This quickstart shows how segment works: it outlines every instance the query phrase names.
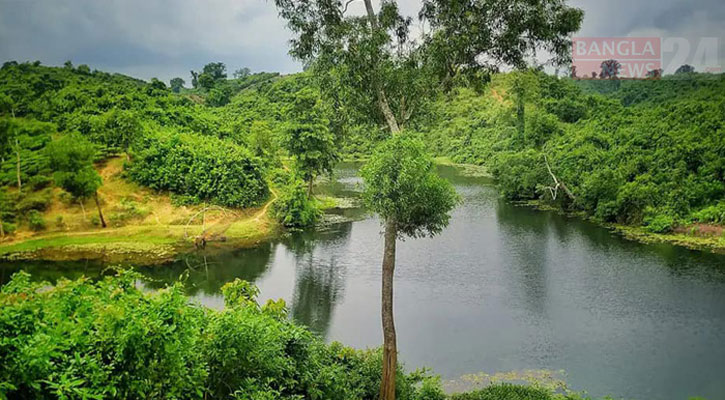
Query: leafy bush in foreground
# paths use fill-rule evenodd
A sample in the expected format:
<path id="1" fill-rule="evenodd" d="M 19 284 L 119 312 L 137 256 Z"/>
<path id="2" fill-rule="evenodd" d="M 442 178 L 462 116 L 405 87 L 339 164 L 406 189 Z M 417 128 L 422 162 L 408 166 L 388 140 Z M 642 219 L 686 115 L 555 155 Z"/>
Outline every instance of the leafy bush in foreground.
<path id="1" fill-rule="evenodd" d="M 223 287 L 227 306 L 224 311 L 215 311 L 189 302 L 179 284 L 149 294 L 135 285 L 139 275 L 123 271 L 116 277 L 107 277 L 95 283 L 85 279 L 60 281 L 50 290 L 46 283 L 32 283 L 28 274 L 18 273 L 0 291 L 0 398 L 175 399 L 225 398 L 252 399 L 375 399 L 378 395 L 381 371 L 381 354 L 379 350 L 359 351 L 335 343 L 327 345 L 304 328 L 297 326 L 288 320 L 283 300 L 260 307 L 255 300 L 257 288 L 240 280 Z M 421 373 L 407 374 L 398 370 L 398 398 L 414 400 L 438 400 L 435 380 L 424 379 Z M 424 383 L 420 389 L 414 384 L 422 379 Z"/>

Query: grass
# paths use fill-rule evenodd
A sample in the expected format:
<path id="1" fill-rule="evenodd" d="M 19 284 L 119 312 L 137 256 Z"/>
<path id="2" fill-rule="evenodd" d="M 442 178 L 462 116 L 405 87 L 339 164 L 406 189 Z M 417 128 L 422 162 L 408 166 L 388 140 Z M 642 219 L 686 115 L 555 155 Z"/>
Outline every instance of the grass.
<path id="1" fill-rule="evenodd" d="M 725 254 L 725 237 L 721 236 L 711 236 L 707 237 L 690 235 L 685 233 L 673 233 L 661 234 L 648 232 L 643 227 L 613 224 L 607 225 L 615 231 L 630 240 L 634 240 L 643 243 L 668 243 L 696 250 L 702 250 Z"/>
<path id="2" fill-rule="evenodd" d="M 157 193 L 122 178 L 124 157 L 116 157 L 97 167 L 103 179 L 103 185 L 99 191 L 103 213 L 110 227 L 103 228 L 97 227 L 97 210 L 92 200 L 84 204 L 85 214 L 80 204 L 68 202 L 60 189 L 55 189 L 53 202 L 43 216 L 49 229 L 43 232 L 34 232 L 22 225 L 11 239 L 0 245 L 0 259 L 33 259 L 54 260 L 99 259 L 110 262 L 134 262 L 140 264 L 155 264 L 172 260 L 176 254 L 193 250 L 193 238 L 203 234 L 209 242 L 220 241 L 224 245 L 240 247 L 251 246 L 273 235 L 276 230 L 276 223 L 267 216 L 268 203 L 259 209 L 232 209 L 202 205 L 188 206 L 174 206 L 171 196 L 165 193 Z"/>
<path id="3" fill-rule="evenodd" d="M 620 224 L 602 222 L 581 212 L 571 213 L 567 213 L 558 208 L 537 200 L 518 202 L 516 203 L 545 211 L 551 211 L 587 220 L 610 229 L 627 239 L 647 244 L 658 243 L 667 243 L 695 250 L 708 251 L 715 253 L 725 254 L 725 236 L 721 235 L 715 236 L 698 236 L 691 234 L 682 232 L 664 233 L 656 233 L 648 232 L 644 227 Z"/>

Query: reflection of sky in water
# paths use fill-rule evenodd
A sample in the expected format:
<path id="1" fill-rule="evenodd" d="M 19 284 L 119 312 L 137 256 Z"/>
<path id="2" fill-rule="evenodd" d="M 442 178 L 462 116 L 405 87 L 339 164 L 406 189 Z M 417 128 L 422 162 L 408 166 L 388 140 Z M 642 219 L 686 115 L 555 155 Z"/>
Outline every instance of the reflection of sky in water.
<path id="1" fill-rule="evenodd" d="M 441 174 L 452 180 L 465 202 L 454 211 L 450 226 L 435 239 L 407 240 L 399 243 L 395 288 L 395 308 L 401 358 L 412 368 L 428 366 L 449 379 L 467 373 L 531 369 L 566 370 L 569 385 L 597 396 L 608 394 L 651 400 L 683 399 L 697 395 L 710 399 L 725 398 L 725 257 L 691 251 L 667 245 L 643 245 L 622 240 L 606 230 L 582 221 L 502 203 L 492 187 L 480 184 L 486 180 L 456 176 L 452 168 L 441 168 Z M 270 298 L 285 298 L 292 317 L 324 336 L 359 348 L 381 344 L 380 311 L 380 261 L 382 246 L 379 220 L 371 219 L 337 225 L 323 232 L 294 234 L 275 243 L 212 257 L 192 255 L 170 266 L 143 269 L 146 287 L 161 287 L 183 275 L 188 292 L 197 301 L 215 307 L 224 305 L 218 288 L 237 277 L 255 282 L 261 289 L 260 302 Z M 100 267 L 85 263 L 24 263 L 25 268 L 48 279 L 97 274 Z M 316 191 L 344 195 L 360 189 L 354 169 L 346 169 L 337 174 L 338 181 L 323 183 Z M 19 266 L 15 264 L 1 269 L 2 279 Z"/>

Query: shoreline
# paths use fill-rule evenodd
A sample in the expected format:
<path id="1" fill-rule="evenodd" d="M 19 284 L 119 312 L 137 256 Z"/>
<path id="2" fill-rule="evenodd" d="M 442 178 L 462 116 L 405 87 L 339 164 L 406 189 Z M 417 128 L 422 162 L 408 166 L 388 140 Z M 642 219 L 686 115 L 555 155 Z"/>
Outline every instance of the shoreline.
<path id="1" fill-rule="evenodd" d="M 196 251 L 193 238 L 202 232 L 202 225 L 185 226 L 175 225 L 157 226 L 130 225 L 107 231 L 98 230 L 75 232 L 68 234 L 57 233 L 31 237 L 27 239 L 0 245 L 0 261 L 69 261 L 90 260 L 113 264 L 131 264 L 143 266 L 159 265 L 174 261 L 178 256 Z M 249 220 L 234 221 L 225 231 L 223 239 L 208 241 L 207 248 L 230 250 L 253 247 L 262 242 L 276 237 L 279 229 L 276 223 L 264 217 L 265 221 Z"/>
<path id="2" fill-rule="evenodd" d="M 721 236 L 697 236 L 674 232 L 665 234 L 654 233 L 646 231 L 644 227 L 612 223 L 602 222 L 580 212 L 570 213 L 555 207 L 550 206 L 537 200 L 511 202 L 515 205 L 529 207 L 541 211 L 549 211 L 572 218 L 578 218 L 609 230 L 625 239 L 643 244 L 654 244 L 663 243 L 686 248 L 692 250 L 707 252 L 717 254 L 725 254 L 725 237 Z"/>
<path id="3" fill-rule="evenodd" d="M 206 229 L 201 225 L 146 225 L 142 224 L 103 229 L 47 233 L 0 243 L 0 262 L 35 261 L 71 261 L 90 260 L 113 264 L 131 264 L 143 266 L 159 265 L 171 262 L 180 256 L 196 251 L 193 239 Z M 664 234 L 648 233 L 643 227 L 601 222 L 582 213 L 569 213 L 536 200 L 510 203 L 515 205 L 528 207 L 542 211 L 552 211 L 568 217 L 579 218 L 605 228 L 626 239 L 644 244 L 665 243 L 690 249 L 718 254 L 725 254 L 725 236 L 695 236 L 679 232 Z M 228 251 L 254 247 L 263 242 L 279 238 L 284 230 L 265 212 L 272 199 L 255 215 L 238 218 L 226 226 L 221 237 L 208 241 L 208 247 L 218 251 Z M 440 165 L 458 167 L 463 175 L 491 178 L 483 166 L 457 164 L 444 157 L 438 157 L 435 162 Z M 336 209 L 333 201 L 329 208 Z M 327 223 L 336 223 L 334 218 Z"/>

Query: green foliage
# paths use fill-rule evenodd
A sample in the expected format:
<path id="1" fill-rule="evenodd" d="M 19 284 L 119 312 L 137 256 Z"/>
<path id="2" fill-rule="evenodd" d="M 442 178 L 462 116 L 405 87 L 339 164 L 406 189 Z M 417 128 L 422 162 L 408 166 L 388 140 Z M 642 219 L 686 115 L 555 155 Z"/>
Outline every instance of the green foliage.
<path id="1" fill-rule="evenodd" d="M 378 214 L 385 220 L 390 219 L 395 221 L 399 234 L 414 237 L 437 234 L 448 224 L 449 213 L 458 201 L 458 197 L 451 184 L 435 174 L 435 166 L 420 140 L 407 135 L 396 135 L 379 145 L 370 159 L 360 171 L 365 183 L 364 200 L 369 209 Z"/>
<path id="2" fill-rule="evenodd" d="M 561 395 L 553 394 L 544 389 L 532 387 L 520 386 L 508 384 L 496 384 L 480 390 L 466 393 L 454 394 L 449 397 L 450 400 L 576 400 L 581 398 L 575 395 Z"/>
<path id="3" fill-rule="evenodd" d="M 569 6 L 564 0 L 522 0 L 503 2 L 495 0 L 472 0 L 453 2 L 445 0 L 424 0 L 421 14 L 431 25 L 431 32 L 426 39 L 430 55 L 429 63 L 433 64 L 438 74 L 448 79 L 454 79 L 456 74 L 471 75 L 479 70 L 489 71 L 493 69 L 490 59 L 522 69 L 526 66 L 526 57 L 538 48 L 544 47 L 552 52 L 554 63 L 558 65 L 566 63 L 570 59 L 571 34 L 579 30 L 583 17 L 583 11 Z M 451 40 L 454 36 L 459 39 Z"/>
<path id="4" fill-rule="evenodd" d="M 309 181 L 321 173 L 331 173 L 335 162 L 338 158 L 337 150 L 333 136 L 329 128 L 330 120 L 326 117 L 327 111 L 317 93 L 312 89 L 306 88 L 297 93 L 291 106 L 290 117 L 283 143 L 289 154 L 293 156 L 297 167 L 302 172 L 304 180 Z"/>
<path id="5" fill-rule="evenodd" d="M 721 201 L 714 205 L 709 206 L 697 211 L 692 214 L 692 219 L 698 222 L 705 223 L 725 224 L 725 201 Z"/>
<path id="6" fill-rule="evenodd" d="M 380 382 L 381 354 L 379 350 L 357 351 L 335 343 L 328 345 L 305 329 L 290 322 L 283 310 L 272 303 L 260 308 L 255 301 L 257 290 L 250 284 L 238 281 L 228 284 L 223 290 L 228 307 L 221 311 L 204 308 L 189 301 L 180 284 L 149 293 L 135 285 L 139 275 L 121 271 L 117 277 L 107 276 L 95 283 L 83 278 L 75 281 L 62 280 L 49 290 L 44 282 L 33 283 L 26 273 L 17 273 L 0 291 L 0 396 L 7 398 L 168 399 L 236 398 L 245 399 L 377 399 Z M 399 368 L 397 380 L 399 398 L 405 400 L 436 400 L 442 398 L 436 381 L 420 373 L 408 374 Z"/>
<path id="7" fill-rule="evenodd" d="M 667 233 L 671 232 L 675 224 L 674 218 L 668 215 L 656 215 L 651 217 L 645 217 L 644 219 L 645 229 L 650 232 L 655 233 Z"/>
<path id="8" fill-rule="evenodd" d="M 202 71 L 194 76 L 198 76 L 196 79 L 199 85 L 200 86 L 205 89 L 210 89 L 214 87 L 219 81 L 226 79 L 226 64 L 219 62 L 209 63 L 204 66 Z"/>
<path id="9" fill-rule="evenodd" d="M 33 192 L 21 195 L 15 204 L 15 209 L 17 213 L 23 215 L 33 210 L 38 211 L 45 211 L 51 204 L 53 197 L 52 189 L 48 188 L 37 192 Z"/>
<path id="10" fill-rule="evenodd" d="M 228 90 L 214 88 L 210 90 L 208 95 L 206 99 L 206 103 L 214 107 L 220 107 L 225 105 L 229 103 L 230 99 L 230 94 Z"/>
<path id="11" fill-rule="evenodd" d="M 248 207 L 260 204 L 268 197 L 269 190 L 263 174 L 260 160 L 243 147 L 217 138 L 188 134 L 159 134 L 146 137 L 138 147 L 134 154 L 134 161 L 128 168 L 129 175 L 133 180 L 157 190 L 166 190 L 192 198 L 195 202 L 206 201 L 221 205 L 236 207 Z"/>
<path id="12" fill-rule="evenodd" d="M 21 164 L 21 178 L 24 183 L 30 178 L 49 173 L 47 159 L 41 150 L 51 140 L 51 136 L 56 130 L 55 125 L 22 118 L 8 118 L 0 117 L 0 158 L 2 162 L 0 166 L 0 185 L 17 185 L 17 157 L 19 153 Z"/>
<path id="13" fill-rule="evenodd" d="M 280 192 L 272 207 L 272 212 L 275 218 L 284 226 L 290 228 L 304 228 L 313 226 L 318 220 L 321 214 L 314 199 L 308 198 L 307 188 L 303 181 L 296 177 L 292 177 L 285 185 L 280 188 Z"/>
<path id="14" fill-rule="evenodd" d="M 93 162 L 96 152 L 95 147 L 79 134 L 70 134 L 64 136 L 48 145 L 46 150 L 51 168 L 55 171 L 54 178 L 57 185 L 61 187 L 77 199 L 84 199 L 94 195 L 102 183 L 102 179 L 93 167 Z"/>
<path id="15" fill-rule="evenodd" d="M 546 171 L 541 154 L 532 149 L 524 151 L 508 151 L 497 154 L 491 165 L 491 172 L 498 177 L 498 182 L 501 194 L 505 198 L 511 200 L 528 200 L 538 198 L 540 191 L 540 185 L 551 183 Z"/>
<path id="16" fill-rule="evenodd" d="M 6 235 L 10 235 L 14 233 L 17 229 L 17 225 L 3 220 L 2 223 L 3 228 Z"/>
<path id="17" fill-rule="evenodd" d="M 618 88 L 611 86 L 612 81 L 558 79 L 540 72 L 531 72 L 526 84 L 525 139 L 519 140 L 516 95 L 510 91 L 515 74 L 495 74 L 483 95 L 466 88 L 455 89 L 436 103 L 428 124 L 417 127 L 429 148 L 437 155 L 447 156 L 456 161 L 484 164 L 493 174 L 504 198 L 515 200 L 554 200 L 549 189 L 556 185 L 546 168 L 544 156 L 548 157 L 552 171 L 577 198 L 572 201 L 560 191 L 554 204 L 569 211 L 582 211 L 602 221 L 641 225 L 650 210 L 658 210 L 659 226 L 667 231 L 668 221 L 720 221 L 717 205 L 725 195 L 725 136 L 723 132 L 725 109 L 725 75 L 695 75 L 683 79 L 668 75 L 658 80 L 623 80 Z"/>
<path id="18" fill-rule="evenodd" d="M 41 214 L 36 210 L 32 210 L 27 213 L 28 224 L 30 228 L 34 231 L 41 231 L 46 229 L 46 223 Z"/>

